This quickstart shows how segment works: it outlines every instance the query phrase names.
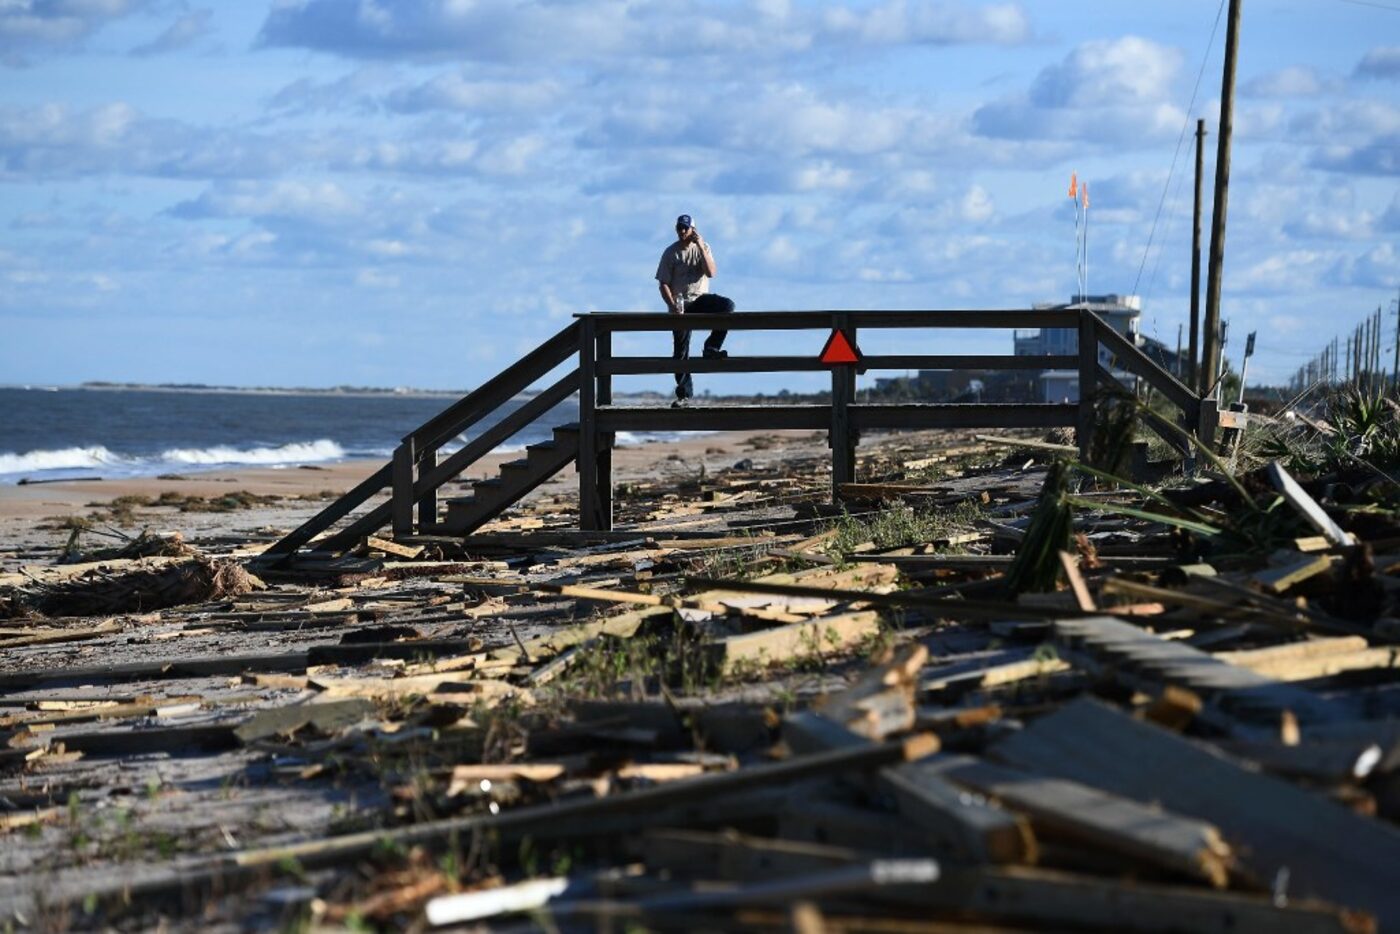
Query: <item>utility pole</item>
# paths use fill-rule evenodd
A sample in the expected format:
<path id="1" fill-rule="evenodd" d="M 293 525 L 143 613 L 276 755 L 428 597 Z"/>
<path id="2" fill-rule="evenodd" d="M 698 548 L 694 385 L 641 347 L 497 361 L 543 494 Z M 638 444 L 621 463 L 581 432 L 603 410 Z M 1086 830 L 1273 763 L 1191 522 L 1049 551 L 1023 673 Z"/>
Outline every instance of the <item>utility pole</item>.
<path id="1" fill-rule="evenodd" d="M 1203 371 L 1213 375 L 1219 367 L 1222 353 L 1219 331 L 1221 310 L 1220 306 L 1226 230 L 1236 68 L 1242 0 L 1230 0 L 1222 82 L 1220 123 L 1215 173 L 1212 225 L 1209 255 L 1203 362 Z"/>
<path id="2" fill-rule="evenodd" d="M 1189 355 L 1187 384 L 1197 392 L 1203 392 L 1205 388 L 1201 383 L 1199 332 L 1200 328 L 1201 256 L 1204 159 L 1204 141 L 1206 134 L 1204 119 L 1198 119 L 1196 131 L 1195 191 L 1194 198 L 1191 274 L 1191 291 L 1188 351 Z"/>
<path id="3" fill-rule="evenodd" d="M 1393 391 L 1400 392 L 1400 297 L 1398 297 L 1396 303 L 1396 314 L 1397 320 L 1395 350 L 1394 351 L 1394 360 L 1392 368 L 1392 387 Z"/>

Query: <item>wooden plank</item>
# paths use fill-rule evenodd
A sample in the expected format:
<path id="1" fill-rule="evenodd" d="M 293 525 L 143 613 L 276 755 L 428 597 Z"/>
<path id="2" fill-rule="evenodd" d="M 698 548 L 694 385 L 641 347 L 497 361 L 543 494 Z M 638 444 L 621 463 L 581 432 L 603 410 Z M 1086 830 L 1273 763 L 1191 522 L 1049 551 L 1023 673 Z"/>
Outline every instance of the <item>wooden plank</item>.
<path id="1" fill-rule="evenodd" d="M 740 312 L 724 315 L 696 315 L 687 317 L 685 326 L 698 330 L 728 327 L 732 330 L 751 330 L 830 329 L 833 314 L 849 314 L 858 326 L 864 328 L 946 328 L 1001 329 L 1062 328 L 1074 327 L 1079 319 L 1077 309 L 949 309 L 925 310 L 760 311 Z M 682 326 L 663 315 L 632 312 L 590 312 L 585 316 L 595 320 L 599 328 L 614 332 L 629 331 L 670 331 Z"/>
<path id="2" fill-rule="evenodd" d="M 1127 339 L 1091 312 L 1085 312 L 1095 323 L 1098 341 L 1107 347 L 1113 355 L 1115 364 L 1141 377 L 1190 417 L 1194 414 L 1199 401 L 1198 397 L 1172 375 L 1153 361 Z"/>
<path id="3" fill-rule="evenodd" d="M 426 422 L 409 434 L 419 450 L 440 448 L 482 417 L 521 392 L 576 352 L 580 327 L 577 322 L 573 322 L 503 371 Z"/>
<path id="4" fill-rule="evenodd" d="M 825 617 L 756 632 L 722 638 L 708 644 L 716 663 L 724 673 L 746 665 L 786 664 L 805 658 L 811 658 L 846 651 L 877 635 L 880 629 L 879 614 L 873 610 Z"/>
<path id="5" fill-rule="evenodd" d="M 257 560 L 290 555 L 317 535 L 347 515 L 391 483 L 391 466 L 387 464 L 274 544 L 267 548 Z M 374 529 L 381 527 L 388 517 L 386 508 L 385 518 Z"/>
<path id="6" fill-rule="evenodd" d="M 1099 320 L 1090 312 L 1082 309 L 1079 314 L 1077 342 L 1078 362 L 1078 399 L 1075 422 L 1075 438 L 1079 459 L 1087 461 L 1090 453 L 1093 431 L 1096 419 L 1095 408 L 1098 401 L 1096 389 L 1098 349 L 1099 345 L 1097 326 Z"/>
<path id="7" fill-rule="evenodd" d="M 434 820 L 397 828 L 381 828 L 310 841 L 241 851 L 217 862 L 221 869 L 263 869 L 293 858 L 308 866 L 325 865 L 363 856 L 387 841 L 408 846 L 446 840 L 455 836 L 467 840 L 476 831 L 494 831 L 506 840 L 528 835 L 541 839 L 574 836 L 606 819 L 613 821 L 612 829 L 650 825 L 659 809 L 671 807 L 693 808 L 732 795 L 801 781 L 812 777 L 875 769 L 924 757 L 937 743 L 931 736 L 915 735 L 904 739 L 860 748 L 794 757 L 784 761 L 753 766 L 738 771 L 713 773 L 601 798 L 575 799 L 513 809 L 494 815 L 473 815 Z"/>
<path id="8" fill-rule="evenodd" d="M 1055 628 L 1062 650 L 1076 666 L 1105 673 L 1127 686 L 1141 688 L 1171 684 L 1186 688 L 1208 700 L 1201 716 L 1228 731 L 1248 730 L 1236 720 L 1252 720 L 1265 729 L 1275 728 L 1286 710 L 1305 722 L 1321 722 L 1346 718 L 1342 709 L 1313 693 L 1288 686 L 1232 664 L 1178 640 L 1166 640 L 1124 621 L 1106 617 L 1092 618 L 1056 621 Z"/>
<path id="9" fill-rule="evenodd" d="M 667 870 L 677 877 L 690 879 L 742 881 L 755 878 L 799 876 L 817 870 L 852 864 L 865 858 L 860 852 L 849 848 L 795 841 L 746 836 L 732 832 L 720 833 L 689 830 L 651 830 L 643 836 L 637 847 L 649 871 Z"/>
<path id="10" fill-rule="evenodd" d="M 1033 439 L 1027 439 L 1003 437 L 978 434 L 974 436 L 976 441 L 998 445 L 1016 447 L 1058 453 L 1075 454 L 1079 451 L 1074 445 L 1056 444 Z M 1077 365 L 1077 357 L 1066 357 L 1066 362 L 1059 368 L 1068 368 Z"/>
<path id="11" fill-rule="evenodd" d="M 392 486 L 391 503 L 391 527 L 395 536 L 408 536 L 414 532 L 413 519 L 414 498 L 413 487 L 415 460 L 415 452 L 411 438 L 394 449 L 391 465 Z"/>
<path id="12" fill-rule="evenodd" d="M 1334 563 L 1334 557 L 1326 554 L 1300 555 L 1278 566 L 1262 570 L 1251 575 L 1250 580 L 1271 593 L 1282 593 L 1297 584 L 1330 571 Z"/>
<path id="13" fill-rule="evenodd" d="M 423 546 L 408 546 L 374 536 L 366 536 L 363 542 L 363 548 L 367 551 L 379 551 L 409 559 L 417 558 L 423 551 Z"/>
<path id="14" fill-rule="evenodd" d="M 1246 770 L 1222 755 L 1175 734 L 1127 716 L 1098 701 L 1086 698 L 1072 702 L 994 744 L 991 757 L 1018 767 L 1090 785 L 1145 803 L 1156 802 L 1176 813 L 1198 817 L 1217 826 L 1236 847 L 1241 863 L 1258 879 L 1270 884 L 1286 871 L 1290 896 L 1318 897 L 1375 913 L 1384 927 L 1400 923 L 1400 888 L 1394 885 L 1394 867 L 1400 864 L 1400 830 L 1358 815 L 1326 799 L 1275 778 Z"/>
<path id="15" fill-rule="evenodd" d="M 619 405 L 597 407 L 600 431 L 710 431 L 763 429 L 828 429 L 830 420 L 830 405 L 749 406 L 743 405 L 695 405 L 680 409 Z M 1035 428 L 1074 426 L 1076 404 L 928 403 L 880 404 L 861 403 L 849 406 L 852 427 L 858 431 L 886 429 L 987 428 Z"/>
<path id="16" fill-rule="evenodd" d="M 924 761 L 957 785 L 978 792 L 1030 818 L 1034 827 L 1204 881 L 1217 888 L 1227 887 L 1233 855 L 1216 828 L 1207 823 L 1176 815 L 1076 782 L 1040 776 L 962 756 L 937 756 Z"/>
<path id="17" fill-rule="evenodd" d="M 942 879 L 921 891 L 927 909 L 958 912 L 962 918 L 988 919 L 1028 925 L 1040 930 L 1091 930 L 1148 934 L 1281 934 L 1373 934 L 1375 927 L 1367 918 L 1326 905 L 1290 898 L 1282 906 L 1267 896 L 1186 887 L 1122 882 L 1115 879 L 1015 866 L 949 868 Z"/>
<path id="18" fill-rule="evenodd" d="M 1354 544 L 1352 536 L 1341 528 L 1326 512 L 1292 477 L 1277 461 L 1272 461 L 1267 468 L 1269 478 L 1279 492 L 1306 520 L 1310 524 L 1334 546 L 1344 547 Z"/>
<path id="19" fill-rule="evenodd" d="M 962 862 L 1035 862 L 1037 844 L 1027 821 L 992 804 L 970 798 L 947 781 L 925 756 L 917 761 L 892 766 L 880 771 L 874 782 L 881 793 L 894 801 L 901 817 L 926 835 L 921 844 L 940 857 Z M 869 739 L 816 713 L 804 712 L 784 718 L 783 737 L 789 747 L 803 753 L 858 748 L 871 744 Z"/>
<path id="20" fill-rule="evenodd" d="M 798 356 L 733 356 L 721 359 L 692 359 L 680 361 L 670 357 L 649 356 L 617 357 L 598 363 L 598 374 L 605 375 L 667 374 L 684 371 L 700 373 L 809 372 L 819 372 L 829 369 L 813 354 Z M 877 370 L 1042 370 L 1074 367 L 1077 357 L 1058 355 L 869 355 L 862 358 L 859 366 L 862 372 Z"/>

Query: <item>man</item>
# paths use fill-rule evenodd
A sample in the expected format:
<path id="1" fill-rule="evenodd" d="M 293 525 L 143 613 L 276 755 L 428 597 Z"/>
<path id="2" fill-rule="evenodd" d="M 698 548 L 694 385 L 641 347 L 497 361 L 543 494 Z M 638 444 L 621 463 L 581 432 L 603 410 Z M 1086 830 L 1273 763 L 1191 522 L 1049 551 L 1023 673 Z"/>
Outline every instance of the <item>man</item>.
<path id="1" fill-rule="evenodd" d="M 703 240 L 688 214 L 681 214 L 676 221 L 677 241 L 666 248 L 659 263 L 655 277 L 658 281 L 660 294 L 670 314 L 726 314 L 734 312 L 734 302 L 722 296 L 708 293 L 708 280 L 716 275 L 716 266 L 710 246 Z M 703 353 L 705 358 L 725 358 L 728 353 L 721 348 L 728 331 L 714 330 L 704 342 Z M 688 372 L 677 372 L 674 407 L 681 407 L 693 394 L 693 382 Z M 678 330 L 673 333 L 673 359 L 685 360 L 690 358 L 690 330 Z"/>

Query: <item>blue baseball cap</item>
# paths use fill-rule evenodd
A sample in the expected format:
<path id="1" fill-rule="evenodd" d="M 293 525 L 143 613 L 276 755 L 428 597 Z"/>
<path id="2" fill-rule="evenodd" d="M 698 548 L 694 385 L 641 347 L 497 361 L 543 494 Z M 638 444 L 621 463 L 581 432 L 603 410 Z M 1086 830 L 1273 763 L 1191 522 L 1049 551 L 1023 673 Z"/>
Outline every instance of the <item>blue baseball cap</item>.
<path id="1" fill-rule="evenodd" d="M 676 227 L 691 228 L 693 225 L 691 216 L 687 214 L 681 214 L 676 221 Z"/>

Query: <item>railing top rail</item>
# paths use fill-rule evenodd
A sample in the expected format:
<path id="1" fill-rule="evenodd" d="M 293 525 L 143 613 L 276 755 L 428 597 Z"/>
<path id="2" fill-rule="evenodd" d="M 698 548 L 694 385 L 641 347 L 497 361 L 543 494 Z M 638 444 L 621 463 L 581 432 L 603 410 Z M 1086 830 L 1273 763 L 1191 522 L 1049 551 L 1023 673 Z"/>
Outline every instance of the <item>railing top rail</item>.
<path id="1" fill-rule="evenodd" d="M 1074 328 L 1078 325 L 1081 309 L 937 309 L 933 310 L 817 310 L 795 311 L 745 311 L 724 315 L 691 314 L 675 316 L 660 312 L 613 312 L 597 311 L 577 314 L 576 318 L 593 320 L 601 331 L 664 331 L 722 326 L 728 330 L 752 330 L 827 329 L 833 327 L 839 318 L 858 328 L 959 328 L 1004 329 L 1050 327 Z"/>
<path id="2" fill-rule="evenodd" d="M 408 434 L 404 440 L 412 439 L 420 450 L 436 448 L 449 441 L 489 412 L 530 385 L 577 352 L 579 323 L 573 322 L 519 360 Z"/>

